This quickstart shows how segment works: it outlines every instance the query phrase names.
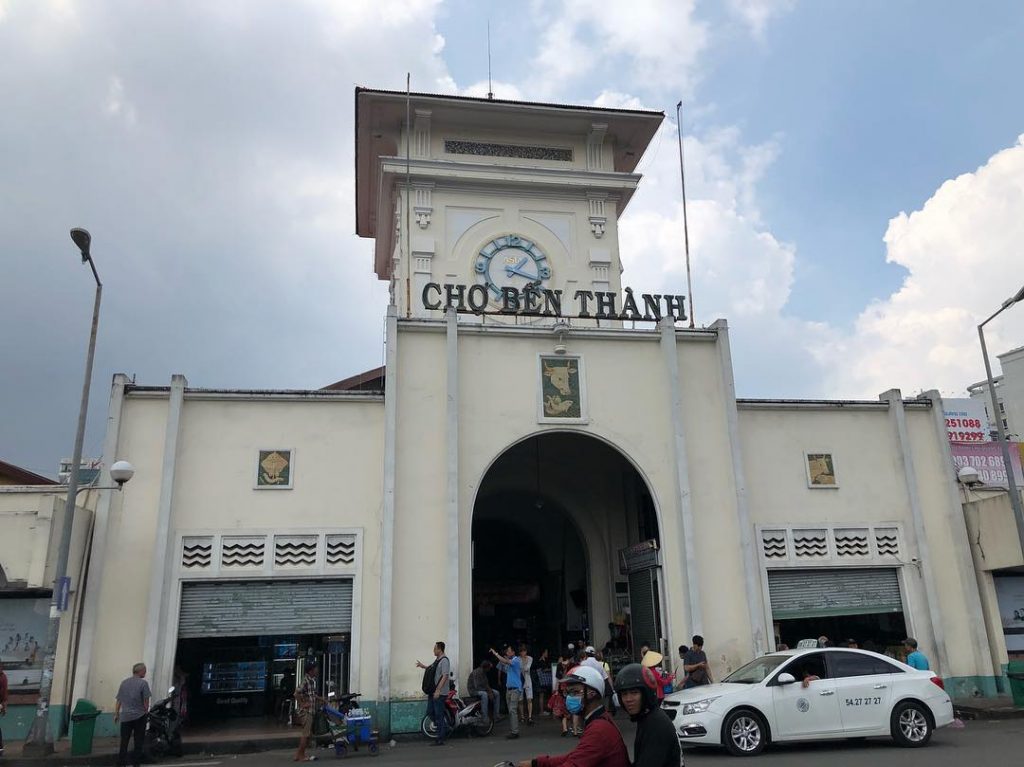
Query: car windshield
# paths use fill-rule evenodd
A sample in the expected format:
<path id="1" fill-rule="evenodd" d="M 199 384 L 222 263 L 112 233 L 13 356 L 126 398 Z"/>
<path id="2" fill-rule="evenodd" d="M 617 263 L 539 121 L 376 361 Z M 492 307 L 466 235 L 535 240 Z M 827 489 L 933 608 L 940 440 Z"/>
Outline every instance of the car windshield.
<path id="1" fill-rule="evenodd" d="M 768 655 L 756 659 L 738 669 L 721 681 L 727 683 L 756 684 L 761 682 L 783 663 L 788 660 L 790 656 L 780 655 Z"/>

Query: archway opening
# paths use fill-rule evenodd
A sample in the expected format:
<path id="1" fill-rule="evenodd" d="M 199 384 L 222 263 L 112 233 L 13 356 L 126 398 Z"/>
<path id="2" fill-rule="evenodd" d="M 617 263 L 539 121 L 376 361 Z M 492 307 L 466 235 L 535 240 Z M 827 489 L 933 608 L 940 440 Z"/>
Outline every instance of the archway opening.
<path id="1" fill-rule="evenodd" d="M 572 642 L 577 648 L 590 644 L 605 650 L 613 668 L 637 657 L 640 645 L 660 646 L 666 637 L 660 569 L 660 535 L 655 507 L 646 483 L 629 460 L 602 440 L 575 432 L 547 432 L 516 443 L 499 456 L 482 479 L 474 509 L 472 529 L 473 617 L 473 663 L 485 658 L 490 647 L 526 644 L 535 658 L 546 648 L 554 660 Z"/>

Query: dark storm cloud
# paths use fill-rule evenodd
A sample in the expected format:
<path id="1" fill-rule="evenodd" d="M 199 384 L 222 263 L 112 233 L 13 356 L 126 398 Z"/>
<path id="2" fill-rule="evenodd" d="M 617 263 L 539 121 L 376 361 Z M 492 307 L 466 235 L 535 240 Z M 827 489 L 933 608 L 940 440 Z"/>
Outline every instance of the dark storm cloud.
<path id="1" fill-rule="evenodd" d="M 431 4 L 271 3 L 25 3 L 9 5 L 0 18 L 0 89 L 5 109 L 0 125 L 0 314 L 5 332 L 0 336 L 0 458 L 52 476 L 58 459 L 71 453 L 94 285 L 67 234 L 71 226 L 85 226 L 93 234 L 93 253 L 105 287 L 85 453 L 97 457 L 101 450 L 110 378 L 115 371 L 135 374 L 139 383 L 166 384 L 172 372 L 184 373 L 195 387 L 314 388 L 381 363 L 381 327 L 387 288 L 372 274 L 372 243 L 354 236 L 352 102 L 355 83 L 401 89 L 407 69 L 424 88 L 436 89 L 445 72 L 436 57 Z"/>

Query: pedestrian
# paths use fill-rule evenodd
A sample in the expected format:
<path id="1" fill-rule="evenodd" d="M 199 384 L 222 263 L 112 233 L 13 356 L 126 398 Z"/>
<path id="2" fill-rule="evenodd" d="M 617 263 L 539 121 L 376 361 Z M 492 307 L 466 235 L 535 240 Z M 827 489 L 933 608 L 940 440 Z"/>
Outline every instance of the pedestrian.
<path id="1" fill-rule="evenodd" d="M 467 689 L 470 696 L 476 697 L 480 700 L 483 719 L 497 718 L 498 712 L 498 692 L 490 686 L 489 673 L 493 667 L 492 663 L 486 659 L 481 662 L 479 666 L 471 672 L 468 678 Z"/>
<path id="2" fill-rule="evenodd" d="M 451 671 L 450 662 L 445 653 L 446 646 L 444 641 L 437 641 L 434 646 L 433 652 L 435 660 L 429 667 L 417 660 L 417 667 L 426 671 L 433 670 L 432 683 L 426 674 L 423 685 L 425 692 L 428 696 L 428 711 L 434 722 L 437 737 L 430 745 L 443 746 L 448 734 L 448 722 L 446 710 L 447 699 L 450 688 L 450 675 Z"/>
<path id="3" fill-rule="evenodd" d="M 847 648 L 852 649 L 859 649 L 859 644 L 857 640 L 852 638 L 848 638 L 846 642 Z"/>
<path id="4" fill-rule="evenodd" d="M 533 658 L 528 653 L 527 645 L 523 644 L 519 648 L 519 654 L 523 684 L 523 708 L 524 718 L 527 724 L 531 726 L 534 724 L 533 715 L 533 697 L 534 693 L 533 678 Z"/>
<path id="5" fill-rule="evenodd" d="M 566 764 L 575 767 L 629 767 L 628 754 L 620 732 L 603 707 L 604 679 L 598 671 L 588 666 L 580 666 L 571 670 L 564 679 L 566 686 L 566 706 L 570 712 L 584 716 L 584 730 L 579 742 L 573 750 L 567 754 L 558 756 L 542 756 L 520 761 L 517 767 L 559 767 Z"/>
<path id="6" fill-rule="evenodd" d="M 907 655 L 906 664 L 918 670 L 930 670 L 930 665 L 928 659 L 918 648 L 918 643 L 915 638 L 908 637 L 902 642 L 908 654 Z"/>
<path id="7" fill-rule="evenodd" d="M 132 675 L 121 682 L 116 697 L 114 717 L 115 723 L 120 723 L 120 742 L 118 764 L 123 767 L 127 764 L 129 739 L 133 741 L 132 767 L 139 767 L 142 757 L 146 728 L 147 716 L 151 699 L 151 689 L 145 679 L 147 671 L 145 664 L 140 662 L 132 666 Z"/>
<path id="8" fill-rule="evenodd" d="M 819 648 L 826 648 L 831 647 L 831 643 L 827 636 L 823 635 L 818 638 L 817 642 Z"/>
<path id="9" fill-rule="evenodd" d="M 598 658 L 594 646 L 586 646 L 584 652 L 584 658 L 581 665 L 595 669 L 600 673 L 605 684 L 604 697 L 607 706 L 607 701 L 611 699 L 612 692 L 613 692 L 609 668 Z M 613 710 L 609 709 L 609 713 L 614 714 Z"/>
<path id="10" fill-rule="evenodd" d="M 549 712 L 546 709 L 546 703 L 545 696 L 551 694 L 553 681 L 551 670 L 552 664 L 549 652 L 545 647 L 541 652 L 534 664 L 534 682 L 538 697 L 538 708 L 541 712 L 540 716 L 548 716 Z"/>
<path id="11" fill-rule="evenodd" d="M 693 635 L 691 642 L 691 647 L 684 657 L 683 662 L 683 668 L 687 675 L 684 684 L 684 689 L 711 684 L 712 680 L 706 654 L 703 650 L 704 638 L 700 635 Z"/>
<path id="12" fill-rule="evenodd" d="M 636 726 L 633 754 L 633 767 L 678 767 L 682 762 L 680 747 L 673 723 L 659 704 L 658 691 L 660 684 L 654 669 L 633 663 L 623 667 L 615 678 L 615 690 L 622 706 Z"/>
<path id="13" fill-rule="evenodd" d="M 686 673 L 684 669 L 684 662 L 685 656 L 689 649 L 686 645 L 680 645 L 677 650 L 679 659 L 674 676 L 673 683 L 673 689 L 678 690 L 683 689 L 686 677 Z"/>
<path id="14" fill-rule="evenodd" d="M 506 739 L 515 739 L 519 737 L 518 705 L 522 697 L 523 686 L 522 681 L 522 669 L 520 657 L 516 655 L 511 645 L 506 645 L 504 655 L 499 655 L 492 647 L 490 651 L 506 673 L 506 698 L 510 727 L 510 731 L 507 735 Z"/>
<path id="15" fill-rule="evenodd" d="M 7 711 L 8 691 L 8 679 L 5 673 L 2 663 L 0 663 L 0 716 L 5 716 Z M 0 728 L 0 758 L 4 753 L 4 743 L 3 739 L 2 728 Z"/>
<path id="16" fill-rule="evenodd" d="M 565 691 L 564 686 L 564 679 L 570 672 L 577 665 L 573 656 L 573 645 L 570 644 L 566 652 L 560 657 L 556 674 L 558 690 L 564 702 Z M 575 736 L 579 736 L 582 732 L 582 723 L 578 714 L 574 714 L 565 709 L 565 717 L 568 718 L 570 726 L 569 733 Z M 563 720 L 563 735 L 566 734 L 565 722 Z"/>
<path id="17" fill-rule="evenodd" d="M 657 683 L 657 697 L 659 701 L 663 700 L 666 686 L 671 688 L 672 676 L 664 671 L 661 665 L 664 661 L 664 657 L 659 651 L 648 651 L 643 657 L 641 661 L 641 666 L 650 669 Z"/>
<path id="18" fill-rule="evenodd" d="M 320 698 L 317 689 L 317 680 L 318 664 L 315 659 L 308 659 L 304 668 L 304 676 L 295 691 L 295 699 L 296 713 L 299 723 L 302 728 L 296 753 L 292 761 L 315 761 L 317 757 L 313 754 L 307 757 L 306 750 L 312 737 L 313 725 Z"/>

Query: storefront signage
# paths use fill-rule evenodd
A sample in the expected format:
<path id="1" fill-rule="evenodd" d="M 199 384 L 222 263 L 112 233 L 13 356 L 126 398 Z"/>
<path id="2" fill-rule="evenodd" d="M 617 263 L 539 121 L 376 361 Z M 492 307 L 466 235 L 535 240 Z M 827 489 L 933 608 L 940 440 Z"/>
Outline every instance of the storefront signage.
<path id="1" fill-rule="evenodd" d="M 979 479 L 985 484 L 1000 487 L 1006 487 L 1008 483 L 1007 475 L 1000 442 L 991 442 L 974 444 L 954 442 L 950 445 L 956 471 L 968 466 L 978 470 Z M 1018 443 L 1010 443 L 1011 464 L 1018 487 L 1024 486 L 1024 480 L 1022 476 L 1020 447 Z"/>
<path id="2" fill-rule="evenodd" d="M 639 321 L 657 321 L 669 316 L 677 321 L 686 320 L 685 295 L 642 294 L 636 296 L 628 286 L 621 295 L 615 292 L 605 291 L 575 290 L 571 296 L 565 296 L 564 291 L 538 288 L 528 286 L 521 290 L 512 286 L 491 290 L 485 285 L 443 284 L 431 282 L 424 286 L 421 296 L 423 308 L 430 310 L 453 308 L 459 313 L 476 314 L 496 314 L 569 318 Z"/>
<path id="3" fill-rule="evenodd" d="M 950 442 L 986 442 L 990 440 L 990 436 L 983 403 L 969 398 L 961 398 L 951 399 L 943 398 L 942 402 L 947 436 Z"/>
<path id="4" fill-rule="evenodd" d="M 660 559 L 658 541 L 650 539 L 619 550 L 620 572 L 624 574 L 650 569 L 660 566 Z"/>

